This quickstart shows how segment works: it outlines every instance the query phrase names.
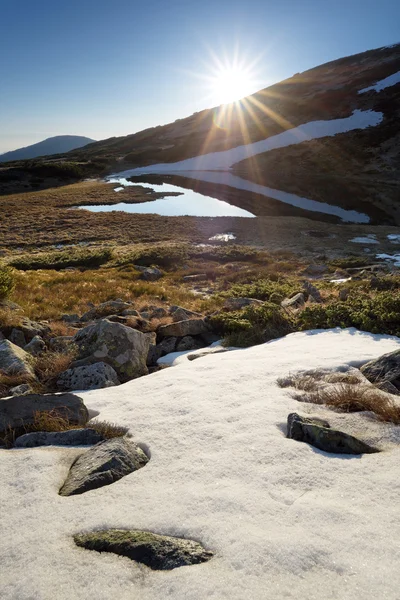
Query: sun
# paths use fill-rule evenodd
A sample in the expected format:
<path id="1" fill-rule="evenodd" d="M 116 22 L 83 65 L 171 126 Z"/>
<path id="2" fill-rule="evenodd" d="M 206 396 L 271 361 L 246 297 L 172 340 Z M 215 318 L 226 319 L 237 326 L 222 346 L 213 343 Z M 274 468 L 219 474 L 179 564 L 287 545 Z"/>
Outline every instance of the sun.
<path id="1" fill-rule="evenodd" d="M 250 69 L 240 65 L 228 65 L 219 67 L 210 78 L 210 90 L 213 100 L 216 104 L 225 104 L 237 101 L 255 92 L 256 90 L 256 83 L 255 78 Z"/>

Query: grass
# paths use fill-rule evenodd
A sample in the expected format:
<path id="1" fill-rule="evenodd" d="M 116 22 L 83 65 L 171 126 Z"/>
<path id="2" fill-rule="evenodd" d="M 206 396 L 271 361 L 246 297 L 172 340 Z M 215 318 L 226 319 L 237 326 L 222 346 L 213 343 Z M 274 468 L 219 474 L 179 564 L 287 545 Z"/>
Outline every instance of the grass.
<path id="1" fill-rule="evenodd" d="M 13 271 L 10 267 L 6 266 L 0 266 L 0 301 L 8 298 L 11 294 L 15 286 L 15 280 L 14 276 Z"/>
<path id="2" fill-rule="evenodd" d="M 11 266 L 21 270 L 53 269 L 58 270 L 70 267 L 77 267 L 94 268 L 108 262 L 112 259 L 112 250 L 109 248 L 97 248 L 93 249 L 77 248 L 73 248 L 63 251 L 57 251 L 35 254 L 31 254 L 23 255 L 10 261 Z"/>

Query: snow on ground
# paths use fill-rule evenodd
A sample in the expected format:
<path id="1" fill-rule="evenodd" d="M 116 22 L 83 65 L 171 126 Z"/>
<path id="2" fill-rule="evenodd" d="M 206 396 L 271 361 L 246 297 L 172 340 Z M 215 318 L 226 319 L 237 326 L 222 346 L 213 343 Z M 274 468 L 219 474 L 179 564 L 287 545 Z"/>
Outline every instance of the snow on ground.
<path id="1" fill-rule="evenodd" d="M 374 238 L 376 237 L 370 236 L 365 236 L 363 237 L 356 237 L 351 239 L 350 242 L 354 243 L 369 244 L 379 244 L 379 241 Z"/>
<path id="2" fill-rule="evenodd" d="M 388 237 L 387 238 L 390 242 L 395 243 L 400 243 L 400 234 L 390 234 L 386 236 Z"/>
<path id="3" fill-rule="evenodd" d="M 399 488 L 400 428 L 376 422 L 361 413 L 339 414 L 291 400 L 287 391 L 276 386 L 277 377 L 316 367 L 335 368 L 369 359 L 399 348 L 400 339 L 359 332 L 352 329 L 296 333 L 260 346 L 207 356 L 116 387 L 83 393 L 84 402 L 102 418 L 130 425 L 134 440 L 146 445 L 152 457 L 148 466 L 107 487 L 66 498 L 57 494 L 75 455 L 83 450 L 48 448 L 0 451 L 2 536 L 0 540 L 2 600 L 104 600 L 112 598 L 120 600 L 205 600 L 333 599 L 398 600 L 400 583 L 399 560 Z M 212 561 L 167 572 L 152 571 L 123 557 L 87 551 L 75 546 L 71 536 L 77 532 L 109 527 L 136 528 L 197 539 L 216 553 Z M 285 437 L 286 415 L 293 411 L 327 416 L 332 424 L 381 445 L 386 452 L 358 457 L 329 455 Z"/>
<path id="4" fill-rule="evenodd" d="M 400 267 L 400 254 L 392 254 L 380 253 L 382 254 L 377 254 L 376 257 L 378 259 L 382 259 L 387 261 L 393 263 L 393 266 L 398 267 Z"/>
<path id="5" fill-rule="evenodd" d="M 390 87 L 400 83 L 400 71 L 399 71 L 377 82 L 373 85 L 358 91 L 358 94 L 362 94 L 370 91 L 374 91 L 379 92 L 388 87 Z"/>

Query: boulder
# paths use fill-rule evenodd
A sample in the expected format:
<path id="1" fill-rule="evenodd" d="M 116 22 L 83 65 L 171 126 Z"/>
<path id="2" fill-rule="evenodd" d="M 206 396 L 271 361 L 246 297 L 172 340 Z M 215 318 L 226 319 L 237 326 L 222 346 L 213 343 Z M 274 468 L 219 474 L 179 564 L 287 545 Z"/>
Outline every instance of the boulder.
<path id="1" fill-rule="evenodd" d="M 0 431 L 5 431 L 8 427 L 13 429 L 31 424 L 35 422 L 35 414 L 39 412 L 50 412 L 68 420 L 72 424 L 81 425 L 85 425 L 88 419 L 88 411 L 81 398 L 73 394 L 66 393 L 57 395 L 53 394 L 44 395 L 40 394 L 28 394 L 4 399 L 0 399 Z"/>
<path id="2" fill-rule="evenodd" d="M 13 328 L 9 336 L 8 337 L 9 341 L 18 346 L 22 348 L 27 345 L 26 344 L 26 340 L 23 332 L 17 328 Z"/>
<path id="3" fill-rule="evenodd" d="M 24 395 L 32 393 L 32 389 L 30 385 L 28 384 L 21 384 L 19 385 L 9 389 L 10 395 L 14 396 L 23 395 Z"/>
<path id="4" fill-rule="evenodd" d="M 134 309 L 128 308 L 130 309 L 126 309 L 121 312 L 121 316 L 133 316 L 138 317 L 140 316 L 138 311 Z"/>
<path id="5" fill-rule="evenodd" d="M 194 336 L 203 334 L 209 332 L 210 328 L 209 327 L 204 319 L 194 318 L 196 319 L 188 319 L 169 324 L 162 326 L 158 329 L 158 334 L 162 337 L 171 337 L 169 336 L 177 337 Z"/>
<path id="6" fill-rule="evenodd" d="M 21 448 L 29 448 L 41 446 L 81 446 L 94 445 L 104 440 L 103 436 L 94 429 L 86 428 L 74 429 L 58 432 L 31 432 L 18 437 L 15 441 L 14 447 Z"/>
<path id="7" fill-rule="evenodd" d="M 302 274 L 309 275 L 320 276 L 328 272 L 329 271 L 329 267 L 327 265 L 323 264 L 317 265 L 319 264 L 310 264 L 303 270 Z"/>
<path id="8" fill-rule="evenodd" d="M 136 330 L 119 323 L 112 323 L 104 318 L 96 323 L 86 327 L 75 334 L 74 339 L 79 351 L 78 358 L 70 367 L 74 367 L 101 362 L 105 362 L 114 368 L 120 381 L 125 382 L 148 373 L 146 362 L 150 341 L 146 335 Z"/>
<path id="9" fill-rule="evenodd" d="M 379 450 L 356 438 L 339 430 L 331 429 L 328 422 L 322 420 L 317 418 L 308 418 L 302 417 L 296 413 L 292 413 L 288 415 L 287 426 L 287 438 L 305 442 L 321 450 L 329 453 L 342 454 L 358 455 L 366 453 L 374 453 L 379 452 Z"/>
<path id="10" fill-rule="evenodd" d="M 57 383 L 57 387 L 62 390 L 68 391 L 97 389 L 110 387 L 121 384 L 114 369 L 110 365 L 103 362 L 98 362 L 92 364 L 74 368 L 71 368 L 60 374 Z"/>
<path id="11" fill-rule="evenodd" d="M 152 267 L 148 267 L 143 270 L 142 271 L 140 278 L 146 281 L 156 281 L 163 277 L 163 275 L 162 271 L 157 268 Z"/>
<path id="12" fill-rule="evenodd" d="M 34 338 L 35 336 L 39 336 L 43 337 L 50 333 L 50 327 L 46 324 L 48 323 L 32 321 L 30 319 L 24 318 L 21 325 L 20 324 L 18 328 L 24 333 L 25 338 L 28 342 Z"/>
<path id="13" fill-rule="evenodd" d="M 80 318 L 78 314 L 74 313 L 75 314 L 63 314 L 61 317 L 61 321 L 68 323 L 76 323 L 80 321 Z"/>
<path id="14" fill-rule="evenodd" d="M 35 375 L 31 363 L 31 356 L 25 351 L 8 340 L 0 340 L 0 373 L 7 376 L 16 375 L 25 376 L 30 379 L 35 379 Z"/>
<path id="15" fill-rule="evenodd" d="M 65 351 L 73 342 L 75 337 L 71 336 L 56 336 L 58 337 L 51 338 L 48 343 L 50 350 L 54 351 L 61 352 Z"/>
<path id="16" fill-rule="evenodd" d="M 318 303 L 322 302 L 322 298 L 320 293 L 318 289 L 308 281 L 307 280 L 303 282 L 303 288 L 308 295 L 313 298 L 314 301 Z"/>
<path id="17" fill-rule="evenodd" d="M 154 570 L 169 570 L 179 567 L 192 565 L 205 562 L 213 558 L 213 553 L 205 549 L 200 543 L 184 538 L 180 538 L 155 534 L 147 531 L 109 529 L 74 535 L 74 540 L 77 546 L 100 552 L 110 552 L 129 558 L 134 561 L 141 563 Z"/>
<path id="18" fill-rule="evenodd" d="M 286 298 L 281 302 L 281 306 L 284 308 L 296 309 L 302 307 L 305 303 L 305 299 L 303 294 L 301 293 L 297 293 L 296 295 L 290 298 Z"/>
<path id="19" fill-rule="evenodd" d="M 346 287 L 339 290 L 339 294 L 338 296 L 340 301 L 346 301 L 348 298 L 350 291 L 350 289 Z"/>
<path id="20" fill-rule="evenodd" d="M 176 351 L 185 351 L 198 349 L 204 346 L 204 345 L 205 344 L 200 342 L 199 338 L 195 338 L 191 336 L 184 336 L 178 343 L 176 347 Z"/>
<path id="21" fill-rule="evenodd" d="M 130 303 L 122 301 L 120 298 L 116 300 L 112 300 L 105 302 L 93 307 L 83 315 L 80 319 L 81 322 L 87 322 L 106 317 L 108 315 L 116 315 L 120 314 L 127 309 L 131 307 Z"/>
<path id="22" fill-rule="evenodd" d="M 172 316 L 173 322 L 177 322 L 181 321 L 186 320 L 193 317 L 196 318 L 203 318 L 203 315 L 183 308 L 181 307 L 177 307 L 177 309 L 172 312 Z"/>
<path id="23" fill-rule="evenodd" d="M 375 384 L 375 387 L 382 391 L 395 395 L 400 395 L 400 390 L 396 388 L 397 387 L 387 380 Z"/>
<path id="24" fill-rule="evenodd" d="M 233 311 L 240 310 L 248 306 L 260 306 L 264 303 L 260 300 L 251 298 L 241 297 L 236 298 L 230 298 L 226 299 L 222 309 L 225 311 Z"/>
<path id="25" fill-rule="evenodd" d="M 46 345 L 43 339 L 38 335 L 37 335 L 25 346 L 24 350 L 34 356 L 41 354 L 46 348 Z"/>
<path id="26" fill-rule="evenodd" d="M 129 441 L 124 438 L 114 438 L 101 442 L 77 458 L 72 465 L 65 482 L 58 493 L 63 496 L 68 496 L 80 494 L 115 482 L 127 475 L 145 466 L 149 459 L 140 447 L 134 443 Z"/>
<path id="27" fill-rule="evenodd" d="M 385 381 L 392 383 L 397 389 L 400 389 L 400 350 L 399 350 L 386 354 L 363 365 L 360 369 L 363 375 L 372 383 L 379 383 Z"/>

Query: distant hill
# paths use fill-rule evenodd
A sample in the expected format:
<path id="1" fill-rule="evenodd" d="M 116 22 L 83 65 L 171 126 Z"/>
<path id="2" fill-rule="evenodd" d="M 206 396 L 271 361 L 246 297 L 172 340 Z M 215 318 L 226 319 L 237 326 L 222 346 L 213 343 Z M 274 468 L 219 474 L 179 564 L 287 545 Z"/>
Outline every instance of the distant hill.
<path id="1" fill-rule="evenodd" d="M 94 142 L 95 140 L 82 136 L 66 135 L 61 136 L 55 136 L 44 140 L 38 143 L 12 151 L 10 151 L 0 155 L 0 162 L 5 162 L 17 160 L 33 159 L 33 158 L 68 152 L 82 147 Z"/>

